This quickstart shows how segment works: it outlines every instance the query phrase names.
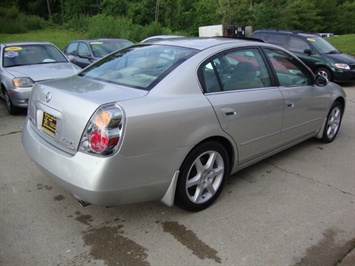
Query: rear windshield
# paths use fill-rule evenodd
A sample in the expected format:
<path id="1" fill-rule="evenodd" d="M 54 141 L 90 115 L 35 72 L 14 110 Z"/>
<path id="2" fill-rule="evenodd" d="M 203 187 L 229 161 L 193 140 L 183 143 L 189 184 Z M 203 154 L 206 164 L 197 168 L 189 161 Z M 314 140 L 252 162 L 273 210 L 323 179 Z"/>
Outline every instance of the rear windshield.
<path id="1" fill-rule="evenodd" d="M 78 75 L 85 77 L 107 82 L 123 85 L 140 89 L 149 90 L 153 87 L 164 77 L 180 64 L 198 52 L 197 50 L 173 46 L 153 45 L 135 45 L 116 52 L 93 64 Z"/>
<path id="2" fill-rule="evenodd" d="M 32 45 L 24 45 L 8 46 L 3 49 L 3 54 L 2 56 L 4 61 L 3 63 L 4 67 L 12 67 L 26 65 L 43 64 L 63 62 L 69 62 L 66 58 L 54 45 L 48 44 L 34 44 Z"/>

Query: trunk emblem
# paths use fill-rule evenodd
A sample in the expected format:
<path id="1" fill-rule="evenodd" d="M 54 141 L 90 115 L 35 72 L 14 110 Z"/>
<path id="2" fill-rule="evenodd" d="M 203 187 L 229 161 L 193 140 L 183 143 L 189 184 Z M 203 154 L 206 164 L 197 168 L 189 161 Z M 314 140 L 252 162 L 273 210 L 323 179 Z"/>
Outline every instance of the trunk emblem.
<path id="1" fill-rule="evenodd" d="M 47 103 L 52 99 L 52 95 L 51 92 L 48 92 L 46 95 L 45 100 Z"/>

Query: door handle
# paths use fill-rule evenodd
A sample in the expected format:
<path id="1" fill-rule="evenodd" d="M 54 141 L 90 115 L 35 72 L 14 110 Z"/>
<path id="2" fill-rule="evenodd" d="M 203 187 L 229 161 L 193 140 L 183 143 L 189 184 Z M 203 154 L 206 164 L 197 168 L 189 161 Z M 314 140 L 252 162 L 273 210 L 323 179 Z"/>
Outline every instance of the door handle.
<path id="1" fill-rule="evenodd" d="M 238 114 L 239 113 L 235 110 L 237 109 L 226 107 L 225 108 L 221 108 L 221 110 L 224 116 L 233 116 Z"/>

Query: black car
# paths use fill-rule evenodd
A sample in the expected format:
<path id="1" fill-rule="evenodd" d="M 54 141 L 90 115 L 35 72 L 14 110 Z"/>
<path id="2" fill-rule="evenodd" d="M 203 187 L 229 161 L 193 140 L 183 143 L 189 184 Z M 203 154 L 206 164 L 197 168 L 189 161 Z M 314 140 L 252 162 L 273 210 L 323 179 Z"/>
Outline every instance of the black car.
<path id="1" fill-rule="evenodd" d="M 320 74 L 328 78 L 328 80 L 336 82 L 355 82 L 355 59 L 354 57 L 339 51 L 332 45 L 323 38 L 318 35 L 298 32 L 279 30 L 258 30 L 253 32 L 252 37 L 264 40 L 266 42 L 280 46 L 287 49 L 296 55 L 316 74 Z"/>
<path id="2" fill-rule="evenodd" d="M 68 57 L 71 62 L 83 68 L 87 66 L 101 58 L 117 50 L 133 45 L 133 42 L 125 39 L 108 38 L 106 39 L 96 39 L 76 40 L 69 43 L 64 50 L 64 52 Z"/>

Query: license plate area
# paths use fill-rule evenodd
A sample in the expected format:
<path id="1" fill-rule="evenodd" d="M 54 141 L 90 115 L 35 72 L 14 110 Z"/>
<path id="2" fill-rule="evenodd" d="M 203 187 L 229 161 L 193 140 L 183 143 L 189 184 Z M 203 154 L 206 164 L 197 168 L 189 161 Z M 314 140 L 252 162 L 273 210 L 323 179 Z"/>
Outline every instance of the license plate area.
<path id="1" fill-rule="evenodd" d="M 57 118 L 45 112 L 43 114 L 42 127 L 44 130 L 44 131 L 53 136 L 55 136 L 56 132 L 57 122 Z"/>

